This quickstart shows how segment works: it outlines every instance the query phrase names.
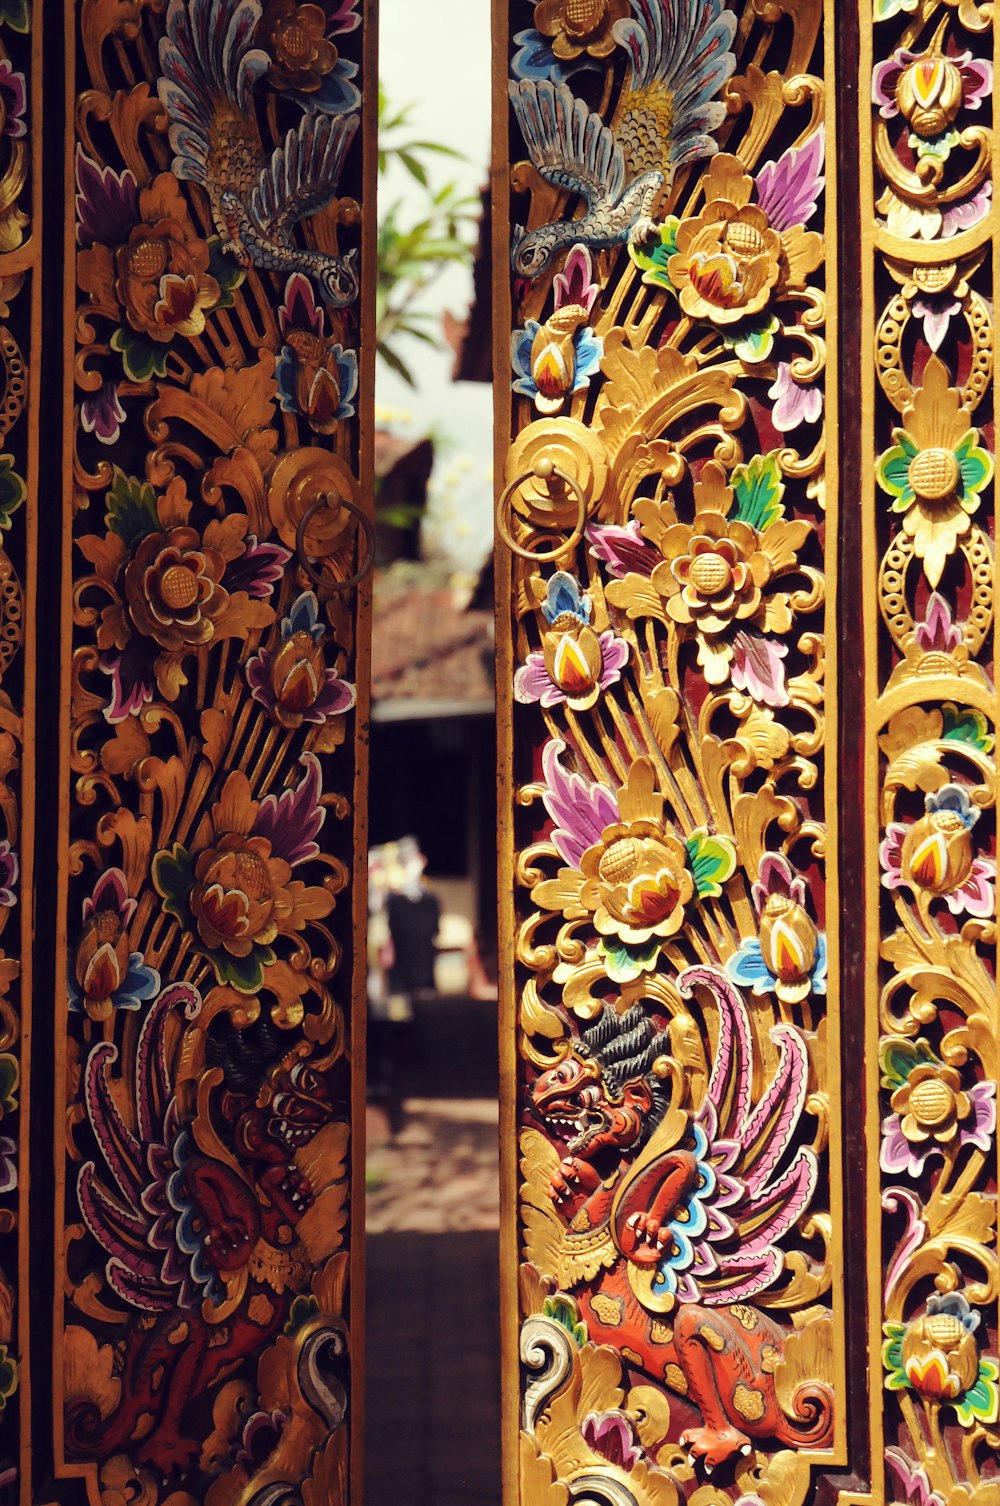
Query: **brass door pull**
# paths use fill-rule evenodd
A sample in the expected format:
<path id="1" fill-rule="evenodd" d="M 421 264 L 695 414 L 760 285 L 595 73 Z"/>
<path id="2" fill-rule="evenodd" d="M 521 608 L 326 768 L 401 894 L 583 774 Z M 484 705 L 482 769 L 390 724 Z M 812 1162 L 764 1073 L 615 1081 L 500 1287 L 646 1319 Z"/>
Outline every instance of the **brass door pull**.
<path id="1" fill-rule="evenodd" d="M 309 523 L 318 512 L 330 505 L 330 497 L 319 497 L 303 513 L 296 528 L 295 547 L 298 564 L 308 576 L 318 591 L 326 595 L 345 593 L 359 585 L 373 570 L 376 554 L 376 536 L 373 522 L 359 505 L 342 497 L 336 498 L 336 504 L 355 516 L 365 536 L 366 546 L 365 556 L 355 573 L 343 580 L 338 580 L 317 570 L 307 554 L 305 546 L 305 536 Z"/>
<path id="2" fill-rule="evenodd" d="M 580 483 L 550 460 L 540 459 L 530 470 L 526 470 L 509 483 L 500 497 L 496 511 L 496 528 L 501 539 L 510 551 L 522 558 L 539 563 L 557 560 L 574 548 L 583 538 L 587 520 L 588 498 Z M 546 481 L 556 479 L 577 496 L 578 508 L 576 524 L 572 533 L 565 542 L 550 550 L 537 552 L 525 549 L 516 542 L 507 524 L 506 515 L 511 499 L 524 482 L 531 479 Z"/>

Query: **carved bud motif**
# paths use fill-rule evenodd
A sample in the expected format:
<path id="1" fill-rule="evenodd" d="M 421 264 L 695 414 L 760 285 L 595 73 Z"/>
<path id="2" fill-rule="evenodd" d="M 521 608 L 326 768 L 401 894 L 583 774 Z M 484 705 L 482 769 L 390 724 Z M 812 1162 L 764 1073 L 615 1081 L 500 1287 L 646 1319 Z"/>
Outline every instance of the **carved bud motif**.
<path id="1" fill-rule="evenodd" d="M 760 925 L 760 946 L 764 964 L 777 981 L 775 991 L 785 1002 L 796 1002 L 810 994 L 819 937 L 817 928 L 802 905 L 782 893 L 772 893 L 766 899 Z"/>
<path id="2" fill-rule="evenodd" d="M 923 1395 L 936 1400 L 952 1400 L 975 1385 L 979 1370 L 978 1348 L 975 1337 L 956 1313 L 935 1311 L 925 1313 L 908 1325 L 902 1341 L 903 1369 L 912 1388 Z"/>
<path id="3" fill-rule="evenodd" d="M 554 414 L 560 410 L 566 397 L 573 389 L 576 381 L 577 363 L 575 337 L 580 329 L 587 325 L 588 312 L 581 305 L 568 305 L 554 312 L 535 335 L 531 347 L 531 374 L 538 391 L 535 401 L 536 408 L 543 414 Z"/>
<path id="4" fill-rule="evenodd" d="M 952 785 L 926 797 L 926 814 L 909 829 L 903 843 L 901 864 L 903 880 L 916 890 L 938 896 L 954 892 L 962 887 L 971 874 L 974 859 L 972 829 L 979 817 L 964 790 Z"/>
<path id="5" fill-rule="evenodd" d="M 963 78 L 960 69 L 951 61 L 939 55 L 928 55 L 914 59 L 902 72 L 896 86 L 896 100 L 900 113 L 916 133 L 924 137 L 932 137 L 940 134 L 954 121 L 961 106 L 963 97 Z"/>

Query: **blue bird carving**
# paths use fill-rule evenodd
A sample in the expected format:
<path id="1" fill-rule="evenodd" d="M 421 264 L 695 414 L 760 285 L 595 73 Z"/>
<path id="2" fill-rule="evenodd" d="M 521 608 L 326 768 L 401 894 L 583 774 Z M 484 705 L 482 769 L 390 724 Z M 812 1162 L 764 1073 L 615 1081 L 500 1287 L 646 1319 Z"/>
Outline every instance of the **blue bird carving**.
<path id="1" fill-rule="evenodd" d="M 253 89 L 270 64 L 269 54 L 252 44 L 263 11 L 259 0 L 169 0 L 165 36 L 161 39 L 158 93 L 170 119 L 169 140 L 175 154 L 172 166 L 177 177 L 203 185 L 208 193 L 213 219 L 223 245 L 242 265 L 287 272 L 300 271 L 315 278 L 325 300 L 334 307 L 345 307 L 358 296 L 357 252 L 340 257 L 296 247 L 290 232 L 299 221 L 319 211 L 335 197 L 345 156 L 359 124 L 358 113 L 306 113 L 267 159 L 254 112 Z"/>
<path id="2" fill-rule="evenodd" d="M 671 185 L 678 169 L 718 150 L 713 134 L 726 117 L 726 106 L 716 97 L 736 66 L 732 47 L 737 22 L 722 0 L 630 0 L 634 17 L 616 22 L 613 36 L 629 55 L 628 74 L 610 126 L 565 84 L 526 80 L 509 84 L 510 100 L 534 167 L 547 182 L 583 197 L 586 209 L 582 218 L 553 222 L 528 232 L 517 226 L 512 256 L 514 271 L 533 280 L 545 271 L 560 249 L 581 242 L 597 250 L 645 239 L 654 231 L 653 214 L 663 191 Z"/>

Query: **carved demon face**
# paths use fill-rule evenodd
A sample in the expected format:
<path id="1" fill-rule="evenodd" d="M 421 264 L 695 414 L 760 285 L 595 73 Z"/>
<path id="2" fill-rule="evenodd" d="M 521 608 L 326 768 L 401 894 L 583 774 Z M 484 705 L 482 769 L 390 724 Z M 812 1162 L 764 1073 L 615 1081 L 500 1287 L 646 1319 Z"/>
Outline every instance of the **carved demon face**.
<path id="1" fill-rule="evenodd" d="M 652 1097 L 648 1086 L 642 1078 L 631 1079 L 618 1094 L 606 1079 L 597 1060 L 575 1053 L 538 1077 L 532 1089 L 532 1103 L 535 1111 L 557 1139 L 564 1140 L 569 1155 L 593 1161 L 604 1149 L 624 1150 L 634 1148 L 644 1139 L 647 1118 L 652 1108 Z"/>

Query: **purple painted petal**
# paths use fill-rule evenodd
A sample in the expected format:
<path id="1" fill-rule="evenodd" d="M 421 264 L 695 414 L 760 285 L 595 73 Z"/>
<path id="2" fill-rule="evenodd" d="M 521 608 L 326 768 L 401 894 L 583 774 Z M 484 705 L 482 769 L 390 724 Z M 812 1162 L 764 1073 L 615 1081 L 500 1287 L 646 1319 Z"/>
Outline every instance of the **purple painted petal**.
<path id="1" fill-rule="evenodd" d="M 773 228 L 781 232 L 807 223 L 814 213 L 824 185 L 825 131 L 821 126 L 803 145 L 789 147 L 777 161 L 767 163 L 760 169 L 756 179 L 758 201 Z"/>
<path id="2" fill-rule="evenodd" d="M 581 1431 L 584 1440 L 593 1452 L 601 1456 L 611 1464 L 630 1472 L 641 1460 L 643 1451 L 635 1446 L 631 1422 L 622 1412 L 615 1411 L 600 1414 L 591 1412 L 582 1420 Z"/>
<path id="3" fill-rule="evenodd" d="M 996 1106 L 997 1084 L 991 1081 L 983 1081 L 975 1084 L 968 1092 L 973 1111 L 972 1123 L 962 1127 L 960 1134 L 961 1143 L 972 1145 L 984 1153 L 990 1153 L 992 1146 L 992 1137 L 996 1128 Z"/>
<path id="4" fill-rule="evenodd" d="M 885 1286 L 886 1298 L 890 1294 L 899 1276 L 908 1265 L 910 1257 L 922 1242 L 926 1234 L 926 1225 L 922 1216 L 923 1212 L 922 1203 L 915 1193 L 905 1188 L 889 1187 L 882 1194 L 882 1206 L 886 1211 L 895 1212 L 902 1207 L 906 1208 L 907 1227 L 887 1268 Z"/>
<path id="5" fill-rule="evenodd" d="M 3 58 L 0 62 L 0 93 L 3 97 L 5 109 L 4 133 L 15 138 L 23 138 L 27 133 L 25 118 L 26 96 L 26 80 L 24 74 L 13 69 L 9 61 Z"/>
<path id="6" fill-rule="evenodd" d="M 750 631 L 740 630 L 734 635 L 731 675 L 733 685 L 756 701 L 771 707 L 781 707 L 788 704 L 783 661 L 788 651 L 787 646 Z"/>
<path id="7" fill-rule="evenodd" d="M 768 396 L 773 399 L 772 422 L 781 433 L 787 434 L 803 423 L 817 423 L 822 415 L 823 397 L 821 390 L 815 383 L 798 383 L 792 375 L 790 363 L 779 362 L 776 380 L 768 390 Z"/>
<path id="8" fill-rule="evenodd" d="M 286 280 L 283 304 L 279 311 L 279 322 L 282 335 L 286 336 L 292 329 L 307 330 L 322 339 L 325 332 L 325 319 L 323 307 L 317 304 L 314 290 L 310 279 L 300 272 L 295 272 Z"/>
<path id="9" fill-rule="evenodd" d="M 109 911 L 117 915 L 122 925 L 127 926 L 136 910 L 136 901 L 129 896 L 124 872 L 118 868 L 111 868 L 103 872 L 95 883 L 91 896 L 84 899 L 82 907 L 82 918 L 85 923 L 92 919 L 95 914 L 104 911 Z"/>
<path id="10" fill-rule="evenodd" d="M 620 579 L 631 572 L 647 577 L 651 576 L 656 566 L 662 562 L 660 554 L 642 536 L 639 523 L 634 519 L 624 526 L 592 526 L 587 529 L 587 539 L 592 555 L 607 565 L 610 574 Z"/>
<path id="11" fill-rule="evenodd" d="M 806 887 L 804 879 L 796 873 L 787 857 L 781 853 L 766 852 L 761 859 L 757 880 L 752 887 L 753 900 L 759 915 L 763 910 L 768 898 L 776 894 L 785 896 L 804 907 L 806 900 Z"/>
<path id="12" fill-rule="evenodd" d="M 538 703 L 547 708 L 565 702 L 566 696 L 553 681 L 549 675 L 542 652 L 535 651 L 529 654 L 524 665 L 518 669 L 514 677 L 514 694 L 517 701 L 522 704 Z"/>
<path id="13" fill-rule="evenodd" d="M 891 823 L 886 829 L 886 835 L 879 849 L 879 861 L 883 870 L 882 885 L 889 889 L 898 888 L 903 882 L 901 870 L 903 845 L 907 832 L 907 827 L 900 823 Z"/>
<path id="14" fill-rule="evenodd" d="M 942 238 L 949 238 L 980 223 L 989 212 L 993 191 L 992 181 L 986 181 L 972 198 L 947 208 L 943 211 L 941 234 Z"/>
<path id="15" fill-rule="evenodd" d="M 324 686 L 313 704 L 305 715 L 305 720 L 311 723 L 321 724 L 334 716 L 343 715 L 356 705 L 356 688 L 353 684 L 341 679 L 335 671 L 327 669 Z"/>
<path id="16" fill-rule="evenodd" d="M 924 336 L 931 349 L 937 352 L 946 337 L 952 317 L 961 311 L 962 306 L 959 300 L 937 297 L 918 297 L 913 300 L 913 312 L 922 318 Z"/>
<path id="17" fill-rule="evenodd" d="M 76 158 L 77 193 L 76 202 L 78 244 L 88 246 L 96 242 L 112 246 L 127 241 L 130 231 L 138 221 L 138 184 L 132 172 L 127 169 L 118 174 L 110 167 L 101 168 L 84 154 L 78 144 Z"/>
<path id="18" fill-rule="evenodd" d="M 950 604 L 937 592 L 933 592 L 928 599 L 924 621 L 915 627 L 915 641 L 924 652 L 936 651 L 950 653 L 957 649 L 963 641 L 962 631 L 954 625 Z"/>
<path id="19" fill-rule="evenodd" d="M 112 699 L 104 712 L 105 719 L 113 725 L 136 713 L 152 700 L 155 693 L 155 680 L 152 661 L 146 643 L 135 642 L 128 645 L 121 654 L 108 653 L 101 656 L 100 669 L 112 679 Z"/>
<path id="20" fill-rule="evenodd" d="M 329 16 L 327 31 L 328 36 L 352 32 L 360 25 L 360 16 L 357 12 L 358 0 L 334 0 L 332 12 L 328 12 Z"/>
<path id="21" fill-rule="evenodd" d="M 254 535 L 249 535 L 243 555 L 228 565 L 223 578 L 223 585 L 228 592 L 245 591 L 253 598 L 266 599 L 270 596 L 273 586 L 282 580 L 285 567 L 292 557 L 291 552 L 283 547 L 272 543 L 259 543 Z"/>
<path id="22" fill-rule="evenodd" d="M 105 382 L 97 393 L 88 394 L 81 403 L 81 425 L 85 432 L 92 433 L 102 444 L 115 444 L 120 437 L 121 427 L 127 416 L 119 398 L 117 383 Z"/>
<path id="23" fill-rule="evenodd" d="M 920 1153 L 903 1134 L 898 1114 L 890 1114 L 883 1120 L 882 1127 L 883 1138 L 880 1154 L 880 1165 L 883 1171 L 891 1175 L 907 1175 L 913 1178 L 919 1177 L 930 1154 L 941 1154 L 940 1146 L 934 1144 L 924 1145 Z"/>
<path id="24" fill-rule="evenodd" d="M 995 875 L 995 864 L 989 859 L 977 858 L 974 862 L 968 879 L 959 889 L 944 896 L 950 910 L 955 916 L 964 913 L 980 918 L 991 918 L 995 912 L 995 902 L 993 882 Z"/>
<path id="25" fill-rule="evenodd" d="M 898 51 L 891 57 L 877 64 L 873 71 L 872 90 L 872 101 L 880 106 L 880 115 L 887 121 L 898 115 L 898 107 L 896 103 L 896 88 L 905 65 L 901 60 L 901 55 Z"/>
<path id="26" fill-rule="evenodd" d="M 263 836 L 270 841 L 272 854 L 294 866 L 318 855 L 319 848 L 315 840 L 325 821 L 326 811 L 319 803 L 322 786 L 321 766 L 314 754 L 302 754 L 300 761 L 306 772 L 296 788 L 284 790 L 280 795 L 270 795 L 261 802 L 252 835 Z"/>
<path id="27" fill-rule="evenodd" d="M 580 244 L 573 247 L 567 258 L 562 272 L 557 274 L 553 284 L 556 309 L 572 304 L 581 305 L 589 315 L 600 290 L 593 278 L 593 265 L 590 250 L 584 245 Z"/>
<path id="28" fill-rule="evenodd" d="M 630 647 L 627 640 L 617 636 L 611 629 L 601 633 L 599 640 L 602 654 L 602 666 L 599 682 L 600 688 L 605 689 L 620 680 L 621 670 L 627 665 L 630 655 Z"/>
<path id="29" fill-rule="evenodd" d="M 990 61 L 983 59 L 975 59 L 966 53 L 959 66 L 963 79 L 963 104 L 970 109 L 978 109 L 982 100 L 991 94 L 993 83 L 993 67 Z"/>
<path id="30" fill-rule="evenodd" d="M 551 838 L 559 854 L 568 866 L 578 869 L 584 852 L 599 842 L 604 829 L 619 820 L 617 797 L 606 786 L 594 783 L 564 768 L 559 757 L 566 749 L 566 743 L 560 739 L 553 739 L 544 748 L 542 758 L 543 775 L 546 787 L 542 802 L 555 827 Z"/>

